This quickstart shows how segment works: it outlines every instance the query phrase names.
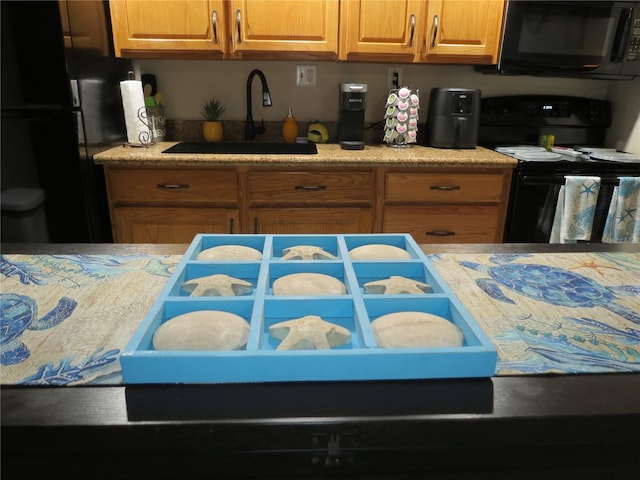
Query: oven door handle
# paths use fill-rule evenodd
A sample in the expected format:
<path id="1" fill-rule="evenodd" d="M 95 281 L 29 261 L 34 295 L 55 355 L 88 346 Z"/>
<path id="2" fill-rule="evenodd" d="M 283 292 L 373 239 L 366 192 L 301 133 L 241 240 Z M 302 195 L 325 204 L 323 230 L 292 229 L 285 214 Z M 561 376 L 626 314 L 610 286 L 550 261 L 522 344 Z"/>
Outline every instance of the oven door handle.
<path id="1" fill-rule="evenodd" d="M 565 181 L 564 176 L 551 177 L 547 176 L 538 176 L 524 175 L 521 179 L 523 185 L 537 185 L 541 186 L 548 185 L 564 185 Z M 601 177 L 601 185 L 615 186 L 619 185 L 619 177 Z"/>

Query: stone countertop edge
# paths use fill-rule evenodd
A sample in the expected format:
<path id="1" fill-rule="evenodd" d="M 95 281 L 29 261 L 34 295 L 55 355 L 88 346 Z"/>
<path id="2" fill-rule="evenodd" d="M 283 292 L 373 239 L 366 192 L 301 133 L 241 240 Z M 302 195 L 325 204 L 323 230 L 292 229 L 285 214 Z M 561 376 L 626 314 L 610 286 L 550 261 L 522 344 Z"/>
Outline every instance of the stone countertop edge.
<path id="1" fill-rule="evenodd" d="M 441 149 L 416 145 L 406 148 L 394 148 L 383 145 L 366 145 L 364 150 L 342 150 L 338 144 L 317 144 L 318 153 L 309 155 L 254 154 L 166 154 L 161 152 L 180 142 L 160 142 L 152 145 L 142 147 L 126 145 L 118 146 L 94 155 L 93 162 L 98 165 L 121 166 L 193 166 L 197 167 L 210 166 L 287 166 L 291 165 L 318 166 L 326 165 L 368 167 L 377 166 L 448 167 L 507 168 L 515 168 L 518 160 L 483 147 L 477 147 L 473 149 Z"/>

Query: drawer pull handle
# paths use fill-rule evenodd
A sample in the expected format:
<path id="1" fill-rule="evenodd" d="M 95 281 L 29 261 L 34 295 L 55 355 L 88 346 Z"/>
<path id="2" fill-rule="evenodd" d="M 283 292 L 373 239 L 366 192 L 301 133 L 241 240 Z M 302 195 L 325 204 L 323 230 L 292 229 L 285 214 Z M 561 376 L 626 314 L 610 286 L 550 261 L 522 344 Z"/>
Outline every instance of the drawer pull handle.
<path id="1" fill-rule="evenodd" d="M 212 16 L 211 20 L 213 33 L 213 42 L 217 44 L 219 40 L 218 41 L 217 25 L 218 21 L 217 16 L 217 10 L 213 10 L 212 12 Z"/>
<path id="2" fill-rule="evenodd" d="M 438 36 L 439 22 L 438 15 L 434 15 L 434 19 L 433 36 L 431 44 L 431 48 L 435 48 L 436 44 L 437 34 Z"/>
<path id="3" fill-rule="evenodd" d="M 189 188 L 189 184 L 157 184 L 157 188 L 159 189 L 170 190 L 184 190 Z"/>
<path id="4" fill-rule="evenodd" d="M 415 30 L 415 14 L 411 14 L 410 19 L 410 34 L 409 39 L 408 46 L 411 47 L 413 46 L 413 42 Z"/>
<path id="5" fill-rule="evenodd" d="M 237 42 L 238 44 L 242 43 L 241 26 L 242 21 L 241 18 L 241 11 L 238 9 L 236 13 L 236 17 L 237 37 Z"/>
<path id="6" fill-rule="evenodd" d="M 434 231 L 429 231 L 425 232 L 425 235 L 430 236 L 440 237 L 453 236 L 455 235 L 455 232 L 447 230 L 432 230 Z"/>
<path id="7" fill-rule="evenodd" d="M 432 185 L 429 187 L 431 190 L 448 191 L 459 190 L 462 188 L 458 185 Z"/>
<path id="8" fill-rule="evenodd" d="M 326 190 L 326 186 L 324 185 L 296 185 L 295 188 L 297 190 L 309 191 L 313 191 Z"/>
<path id="9" fill-rule="evenodd" d="M 231 218 L 229 220 L 229 233 L 232 234 L 234 233 L 234 220 L 235 219 Z"/>

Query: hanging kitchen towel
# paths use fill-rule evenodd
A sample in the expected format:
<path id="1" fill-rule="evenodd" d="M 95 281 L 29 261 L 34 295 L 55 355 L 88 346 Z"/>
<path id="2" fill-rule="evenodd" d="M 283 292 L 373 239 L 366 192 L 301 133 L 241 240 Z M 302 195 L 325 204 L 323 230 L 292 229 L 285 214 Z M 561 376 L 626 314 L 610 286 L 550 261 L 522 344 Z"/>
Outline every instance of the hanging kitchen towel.
<path id="1" fill-rule="evenodd" d="M 151 135 L 149 127 L 145 121 L 147 116 L 142 85 L 142 81 L 130 80 L 125 81 L 121 81 L 120 84 L 128 142 L 136 145 L 151 143 Z"/>
<path id="2" fill-rule="evenodd" d="M 590 176 L 565 176 L 565 183 L 560 189 L 549 243 L 575 243 L 579 240 L 590 240 L 597 199 L 600 188 L 600 177 Z"/>
<path id="3" fill-rule="evenodd" d="M 603 243 L 619 243 L 623 242 L 636 243 L 640 243 L 640 177 L 619 177 L 619 185 L 614 188 L 602 238 Z"/>

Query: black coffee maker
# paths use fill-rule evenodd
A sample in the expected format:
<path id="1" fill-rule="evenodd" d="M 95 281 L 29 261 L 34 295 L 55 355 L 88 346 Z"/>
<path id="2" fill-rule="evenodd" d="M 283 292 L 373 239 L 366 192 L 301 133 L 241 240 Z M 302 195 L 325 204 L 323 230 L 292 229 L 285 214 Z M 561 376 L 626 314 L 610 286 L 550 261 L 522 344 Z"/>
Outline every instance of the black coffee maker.
<path id="1" fill-rule="evenodd" d="M 367 91 L 367 84 L 362 84 L 350 83 L 350 84 L 340 84 L 339 101 L 339 130 L 338 137 L 341 148 L 349 150 L 359 150 L 364 149 L 364 135 L 365 115 Z"/>

